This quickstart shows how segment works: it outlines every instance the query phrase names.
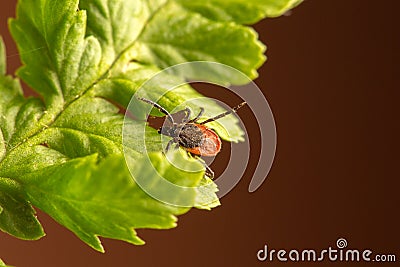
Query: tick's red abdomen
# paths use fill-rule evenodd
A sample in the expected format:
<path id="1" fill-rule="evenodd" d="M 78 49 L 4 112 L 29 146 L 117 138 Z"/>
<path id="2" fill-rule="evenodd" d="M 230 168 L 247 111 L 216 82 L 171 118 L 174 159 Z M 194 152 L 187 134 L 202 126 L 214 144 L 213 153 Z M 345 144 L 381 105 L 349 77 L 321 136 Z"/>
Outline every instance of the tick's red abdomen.
<path id="1" fill-rule="evenodd" d="M 195 125 L 201 130 L 203 134 L 203 138 L 202 145 L 197 147 L 191 148 L 184 147 L 187 151 L 193 154 L 201 156 L 214 156 L 218 154 L 220 152 L 221 148 L 221 141 L 218 135 L 212 130 L 203 125 L 197 124 Z"/>

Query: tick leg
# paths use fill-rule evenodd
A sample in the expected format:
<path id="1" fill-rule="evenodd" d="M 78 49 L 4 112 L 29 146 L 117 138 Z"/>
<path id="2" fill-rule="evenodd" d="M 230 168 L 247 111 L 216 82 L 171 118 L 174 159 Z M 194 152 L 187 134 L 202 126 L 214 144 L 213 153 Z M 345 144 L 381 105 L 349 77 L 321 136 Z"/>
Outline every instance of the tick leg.
<path id="1" fill-rule="evenodd" d="M 212 169 L 200 158 L 201 157 L 196 156 L 195 157 L 198 161 L 202 163 L 205 168 L 205 175 L 209 177 L 211 179 L 215 178 L 214 177 L 214 173 Z M 193 154 L 189 154 L 192 155 L 193 157 Z"/>
<path id="2" fill-rule="evenodd" d="M 180 145 L 179 143 L 176 143 L 175 148 L 176 150 L 179 149 Z"/>
<path id="3" fill-rule="evenodd" d="M 165 114 L 171 123 L 174 123 L 173 119 L 170 113 L 164 108 L 155 102 L 144 98 L 137 98 L 140 100 L 151 105 L 156 108 L 161 112 Z"/>
<path id="4" fill-rule="evenodd" d="M 172 139 L 168 142 L 166 147 L 165 152 L 168 152 L 172 145 L 173 144 L 175 143 L 176 145 L 175 144 L 175 149 L 178 149 L 180 147 L 179 140 L 178 138 L 174 138 Z"/>
<path id="5" fill-rule="evenodd" d="M 231 110 L 218 115 L 200 123 L 199 124 L 203 125 L 210 122 L 217 120 L 228 115 L 232 113 L 236 113 L 237 110 L 246 104 L 246 102 L 244 102 L 235 107 L 231 109 Z"/>
<path id="6" fill-rule="evenodd" d="M 196 123 L 199 118 L 201 117 L 204 112 L 204 108 L 202 107 L 200 107 L 200 111 L 198 115 L 196 117 L 189 121 L 189 123 L 194 123 L 192 122 Z"/>
<path id="7" fill-rule="evenodd" d="M 187 123 L 189 121 L 191 114 L 191 110 L 189 108 L 185 108 L 185 115 L 183 119 L 182 118 L 182 123 Z"/>
<path id="8" fill-rule="evenodd" d="M 205 176 L 206 175 L 211 179 L 215 178 L 214 177 L 214 173 L 213 171 L 208 165 L 204 164 L 205 168 L 206 168 L 205 172 Z"/>
<path id="9" fill-rule="evenodd" d="M 168 152 L 171 146 L 174 142 L 173 138 L 172 140 L 170 140 L 167 144 L 165 151 L 166 152 Z"/>

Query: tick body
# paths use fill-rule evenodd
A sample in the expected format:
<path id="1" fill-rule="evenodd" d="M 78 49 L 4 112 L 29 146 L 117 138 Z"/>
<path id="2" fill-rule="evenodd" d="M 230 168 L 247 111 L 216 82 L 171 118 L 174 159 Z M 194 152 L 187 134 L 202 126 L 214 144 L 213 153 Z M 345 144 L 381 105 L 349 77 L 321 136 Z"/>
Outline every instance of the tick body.
<path id="1" fill-rule="evenodd" d="M 172 115 L 168 111 L 158 104 L 150 100 L 143 98 L 139 98 L 139 100 L 143 101 L 153 106 L 166 115 L 167 120 L 164 124 L 158 131 L 161 134 L 172 137 L 172 139 L 167 143 L 166 152 L 170 149 L 171 145 L 176 144 L 177 148 L 179 146 L 184 149 L 193 156 L 215 156 L 221 151 L 221 140 L 217 134 L 211 129 L 204 125 L 206 124 L 219 119 L 237 111 L 241 107 L 247 103 L 245 101 L 231 110 L 201 122 L 198 121 L 204 112 L 204 108 L 200 108 L 200 111 L 196 117 L 190 120 L 191 112 L 189 108 L 182 110 Z M 206 168 L 206 175 L 213 179 L 214 173 L 208 166 L 203 163 Z M 181 121 L 178 122 L 173 119 L 173 115 L 174 115 L 183 112 L 183 117 Z"/>
<path id="2" fill-rule="evenodd" d="M 217 155 L 220 151 L 222 142 L 218 135 L 212 130 L 203 125 L 197 124 L 193 125 L 199 129 L 196 131 L 200 130 L 202 137 L 201 145 L 193 147 L 183 146 L 189 153 L 200 156 L 213 156 Z"/>

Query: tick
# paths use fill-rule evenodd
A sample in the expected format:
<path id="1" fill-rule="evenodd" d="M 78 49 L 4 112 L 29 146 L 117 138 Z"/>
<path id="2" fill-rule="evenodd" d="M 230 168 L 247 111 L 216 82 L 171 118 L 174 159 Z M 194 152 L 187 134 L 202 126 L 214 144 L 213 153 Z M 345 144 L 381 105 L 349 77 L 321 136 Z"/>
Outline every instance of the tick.
<path id="1" fill-rule="evenodd" d="M 176 147 L 181 147 L 194 157 L 206 156 L 215 156 L 220 152 L 222 143 L 220 137 L 211 129 L 206 126 L 206 124 L 215 121 L 233 113 L 246 104 L 246 102 L 244 102 L 235 107 L 230 110 L 213 117 L 200 122 L 198 121 L 204 112 L 204 108 L 200 107 L 200 112 L 192 119 L 190 119 L 191 115 L 191 109 L 186 108 L 173 114 L 171 114 L 163 107 L 153 101 L 143 98 L 137 98 L 140 100 L 151 105 L 156 108 L 161 112 L 166 115 L 167 119 L 166 123 L 157 131 L 159 133 L 173 138 L 168 143 L 166 147 L 166 151 L 170 150 L 171 145 L 176 144 Z M 214 173 L 209 166 L 202 162 L 206 169 L 206 175 L 211 178 L 214 178 Z M 174 117 L 179 113 L 183 113 L 183 118 L 179 121 L 175 121 Z"/>

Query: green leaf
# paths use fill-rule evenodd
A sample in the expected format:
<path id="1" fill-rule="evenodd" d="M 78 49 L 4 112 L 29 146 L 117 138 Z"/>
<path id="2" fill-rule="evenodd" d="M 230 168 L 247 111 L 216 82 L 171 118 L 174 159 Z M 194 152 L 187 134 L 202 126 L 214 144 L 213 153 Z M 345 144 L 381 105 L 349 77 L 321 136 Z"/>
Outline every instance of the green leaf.
<path id="1" fill-rule="evenodd" d="M 79 4 L 80 8 L 88 13 L 87 36 L 95 36 L 99 42 L 102 48 L 102 62 L 103 70 L 107 70 L 113 63 L 137 38 L 141 32 L 148 15 L 143 9 L 143 1 L 90 0 L 81 0 Z"/>
<path id="2" fill-rule="evenodd" d="M 197 208 L 210 210 L 220 205 L 220 202 L 218 198 L 215 193 L 219 191 L 216 185 L 211 179 L 207 178 L 204 179 L 202 179 L 200 184 L 197 188 L 196 201 L 195 207 Z"/>
<path id="3" fill-rule="evenodd" d="M 165 204 L 149 197 L 135 182 L 130 176 L 122 156 L 110 156 L 97 165 L 98 158 L 93 155 L 82 158 L 75 159 L 55 168 L 50 167 L 38 173 L 30 173 L 21 178 L 27 193 L 33 204 L 49 214 L 59 222 L 74 232 L 84 241 L 97 250 L 104 251 L 97 236 L 107 237 L 126 241 L 136 245 L 145 243 L 136 235 L 134 228 L 156 228 L 161 229 L 172 228 L 177 224 L 175 215 L 185 213 L 189 208 L 182 208 Z M 171 182 L 180 183 L 184 182 L 185 186 L 197 186 L 203 178 L 203 172 L 187 173 L 177 169 L 170 164 L 166 164 L 161 154 L 149 154 L 150 159 L 160 173 L 164 173 L 163 177 Z M 181 190 L 179 195 L 175 195 L 174 198 L 196 198 L 196 190 Z M 148 183 L 158 187 L 157 178 L 147 171 L 146 179 Z M 135 168 L 141 168 L 146 161 L 135 159 Z M 200 164 L 192 160 L 189 164 Z M 184 176 L 188 178 L 183 180 L 179 178 Z M 148 171 L 148 166 L 144 169 Z"/>
<path id="4" fill-rule="evenodd" d="M 208 61 L 222 63 L 237 69 L 253 79 L 257 77 L 256 69 L 261 66 L 265 59 L 263 55 L 265 48 L 257 39 L 257 34 L 253 29 L 230 22 L 218 22 L 207 19 L 198 13 L 190 12 L 172 1 L 159 8 L 152 16 L 142 33 L 139 37 L 134 49 L 138 50 L 136 60 L 148 64 L 155 64 L 162 68 L 189 61 Z M 233 77 L 220 73 L 220 82 L 225 83 L 242 84 L 248 82 L 248 80 L 237 80 Z M 194 74 L 187 78 L 195 79 L 200 78 Z M 210 73 L 215 70 L 211 68 Z"/>
<path id="5" fill-rule="evenodd" d="M 204 176 L 204 166 L 196 159 L 189 157 L 181 150 L 163 155 L 160 135 L 137 116 L 135 120 L 121 114 L 121 106 L 136 115 L 150 112 L 151 106 L 131 100 L 134 94 L 156 100 L 172 113 L 189 106 L 195 116 L 202 106 L 206 108 L 204 119 L 226 111 L 215 102 L 203 97 L 183 81 L 192 79 L 215 82 L 221 85 L 242 84 L 258 76 L 256 70 L 264 61 L 264 45 L 258 41 L 256 32 L 251 28 L 240 24 L 254 22 L 266 16 L 277 16 L 297 4 L 299 0 L 231 1 L 204 0 L 200 2 L 156 0 L 19 0 L 17 8 L 17 17 L 10 20 L 10 31 L 17 44 L 23 65 L 16 74 L 39 94 L 41 98 L 24 98 L 19 80 L 6 76 L 6 59 L 4 45 L 0 39 L 0 229 L 21 239 L 37 239 L 44 235 L 31 204 L 43 210 L 96 250 L 103 251 L 98 236 L 122 240 L 135 244 L 143 244 L 134 229 L 143 228 L 167 229 L 176 226 L 176 217 L 192 208 L 210 209 L 219 205 L 215 183 Z M 231 115 L 209 125 L 224 139 L 232 141 L 243 141 L 243 133 L 235 116 Z M 164 68 L 187 61 L 211 61 L 217 63 L 206 67 L 199 66 L 186 69 L 174 69 L 158 74 Z M 235 68 L 249 77 L 233 72 Z M 239 10 L 246 10 L 247 14 L 240 14 Z M 156 111 L 152 111 L 152 115 L 162 115 Z M 224 68 L 223 63 L 233 68 Z"/>
<path id="6" fill-rule="evenodd" d="M 245 1 L 239 0 L 208 0 L 198 1 L 174 0 L 189 10 L 199 12 L 205 17 L 215 20 L 222 21 L 233 21 L 240 24 L 252 24 L 266 17 L 275 17 L 280 16 L 289 10 L 300 4 L 303 0 L 249 0 Z"/>
<path id="7" fill-rule="evenodd" d="M 111 64 L 111 58 L 115 59 L 113 67 L 109 74 L 113 76 L 115 67 L 125 68 L 130 61 L 134 61 L 147 65 L 154 65 L 161 69 L 170 66 L 187 61 L 206 60 L 225 64 L 237 69 L 252 78 L 258 77 L 256 70 L 265 60 L 263 54 L 265 47 L 257 39 L 257 35 L 253 29 L 228 21 L 215 21 L 210 19 L 202 14 L 198 13 L 196 9 L 190 10 L 183 6 L 183 1 L 167 1 L 163 0 L 151 1 L 100 1 L 82 0 L 79 6 L 83 9 L 87 8 L 89 20 L 88 32 L 98 39 L 109 60 L 102 60 Z M 187 77 L 182 73 L 175 73 L 184 77 L 194 79 L 212 77 L 225 84 L 241 84 L 246 83 L 250 80 L 236 77 L 230 72 L 226 73 L 215 67 L 208 70 L 204 70 L 200 73 L 191 73 Z M 115 44 L 115 48 L 109 48 L 110 44 Z M 197 5 L 202 6 L 203 0 Z M 217 76 L 214 72 L 218 72 Z"/>
<path id="8" fill-rule="evenodd" d="M 6 57 L 5 46 L 2 38 L 0 35 L 0 75 L 5 75 L 6 73 Z"/>
<path id="9" fill-rule="evenodd" d="M 0 216 L 0 222 L 3 230 L 17 237 L 27 239 L 37 239 L 44 234 L 40 225 L 34 216 L 30 203 L 41 209 L 78 235 L 81 239 L 97 250 L 103 251 L 97 235 L 123 240 L 136 244 L 143 243 L 136 235 L 133 228 L 170 228 L 176 225 L 176 216 L 184 212 L 189 208 L 177 208 L 154 200 L 136 185 L 132 184 L 132 179 L 124 164 L 121 156 L 106 157 L 110 155 L 122 154 L 123 148 L 131 156 L 136 158 L 135 169 L 145 165 L 139 159 L 144 153 L 143 137 L 139 133 L 144 126 L 143 122 L 131 121 L 124 121 L 124 117 L 118 113 L 118 108 L 103 98 L 97 96 L 90 90 L 64 107 L 48 125 L 43 124 L 42 117 L 49 114 L 39 99 L 24 99 L 18 81 L 4 76 L 0 78 L 0 90 L 2 97 L 0 101 L 2 144 L 0 167 L 0 174 L 5 184 L 12 183 L 28 196 L 20 194 L 9 195 L 10 190 L 4 186 L 0 191 L 2 212 Z M 181 171 L 173 171 L 173 167 L 162 164 L 163 158 L 153 156 L 153 162 L 159 162 L 157 170 L 165 173 L 163 176 L 195 186 L 203 179 L 203 171 L 192 174 Z M 146 127 L 147 151 L 160 151 L 159 135 L 154 129 Z M 173 197 L 179 197 L 180 191 L 186 199 L 192 199 L 191 206 L 210 208 L 205 205 L 196 205 L 198 191 L 194 189 L 188 194 L 181 190 Z M 137 134 L 128 138 L 125 149 L 122 143 L 122 128 L 123 124 L 127 131 Z M 151 181 L 151 176 L 145 175 L 146 180 Z M 124 193 L 116 199 L 119 191 Z M 98 167 L 96 162 L 103 159 Z M 27 226 L 26 232 L 21 231 Z M 214 193 L 214 203 L 217 198 Z M 191 161 L 185 158 L 184 162 Z"/>
<path id="10" fill-rule="evenodd" d="M 40 100 L 35 98 L 31 98 L 25 99 L 22 94 L 22 90 L 18 80 L 13 79 L 10 77 L 0 76 L 0 124 L 0 140 L 4 141 L 0 143 L 0 159 L 4 158 L 7 151 L 12 149 L 17 146 L 33 134 L 40 128 L 39 121 L 43 114 L 44 108 Z"/>
<path id="11" fill-rule="evenodd" d="M 48 108 L 58 112 L 66 105 L 85 92 L 99 77 L 98 65 L 100 61 L 101 48 L 96 38 L 90 37 L 85 38 L 86 28 L 86 11 L 78 11 L 78 0 L 57 1 L 42 1 L 19 0 L 17 8 L 17 19 L 10 20 L 10 30 L 18 46 L 24 66 L 18 70 L 18 75 L 28 84 L 42 95 Z"/>
<path id="12" fill-rule="evenodd" d="M 10 150 L 29 135 L 30 131 L 34 128 L 34 123 L 37 118 L 36 113 L 40 104 L 33 99 L 25 100 L 23 99 L 20 85 L 17 81 L 2 75 L 6 72 L 4 70 L 0 76 L 0 163 L 5 158 L 8 150 Z M 43 230 L 35 215 L 35 212 L 24 196 L 24 192 L 16 181 L 10 178 L 0 171 L 0 229 L 3 231 L 22 239 L 27 239 L 34 240 L 44 236 Z M 5 58 L 5 49 L 1 40 L 1 50 L 0 55 L 1 59 Z M 17 133 L 15 131 L 16 127 L 21 130 Z M 5 67 L 5 63 L 0 64 Z"/>
<path id="13" fill-rule="evenodd" d="M 35 215 L 35 212 L 23 195 L 20 186 L 11 179 L 0 177 L 0 229 L 3 231 L 21 239 L 34 240 L 41 238 L 45 235 L 41 226 Z"/>
<path id="14" fill-rule="evenodd" d="M 0 267 L 13 267 L 9 265 L 6 265 L 0 258 Z"/>
<path id="15" fill-rule="evenodd" d="M 8 144 L 4 150 L 4 157 L 0 164 L 0 177 L 9 177 L 3 181 L 17 183 L 27 195 L 28 200 L 78 235 L 81 239 L 97 250 L 104 251 L 96 235 L 124 240 L 136 244 L 143 243 L 136 235 L 133 228 L 170 228 L 175 226 L 176 216 L 188 209 L 174 208 L 154 200 L 134 184 L 121 156 L 108 157 L 97 167 L 96 163 L 100 158 L 91 154 L 98 153 L 101 158 L 111 154 L 122 154 L 122 136 L 123 115 L 117 114 L 118 109 L 103 99 L 88 94 L 73 103 L 60 114 L 53 124 L 45 127 L 33 137 L 29 138 L 25 135 L 15 138 L 25 128 L 30 128 L 23 120 L 17 123 L 19 114 L 27 114 L 20 118 L 31 118 L 28 113 L 33 109 L 26 109 L 28 101 L 23 98 L 17 82 L 8 77 L 3 77 L 4 85 L 0 89 L 4 98 L 1 98 L 2 130 Z M 7 195 L 10 189 L 1 190 L 1 206 L 4 210 L 0 215 L 0 222 L 3 230 L 17 237 L 35 239 L 43 235 L 40 227 L 29 205 L 21 196 Z M 179 171 L 172 171 L 173 167 L 161 164 L 157 171 L 165 172 L 164 177 L 187 182 L 195 187 L 203 177 L 203 172 L 192 174 Z M 128 140 L 126 150 L 130 156 L 138 157 L 144 153 L 143 138 L 138 134 Z M 147 151 L 159 151 L 159 136 L 152 128 L 147 128 Z M 125 125 L 127 132 L 139 133 L 144 123 L 131 121 Z M 185 199 L 196 199 L 197 190 L 192 190 L 191 194 L 184 194 Z M 134 167 L 140 169 L 143 164 L 138 158 Z M 8 223 L 13 216 L 23 222 Z M 163 162 L 163 158 L 152 156 L 155 162 Z M 193 200 L 192 206 L 208 208 L 207 205 L 200 206 Z M 20 233 L 21 229 L 31 230 L 27 233 Z M 12 103 L 13 109 L 8 108 L 7 103 Z M 151 177 L 147 173 L 146 180 L 151 181 Z M 3 216 L 8 220 L 4 227 Z M 31 228 L 17 227 L 22 225 L 26 227 L 31 224 Z M 174 197 L 180 197 L 177 193 Z M 118 199 L 119 190 L 121 194 Z"/>

